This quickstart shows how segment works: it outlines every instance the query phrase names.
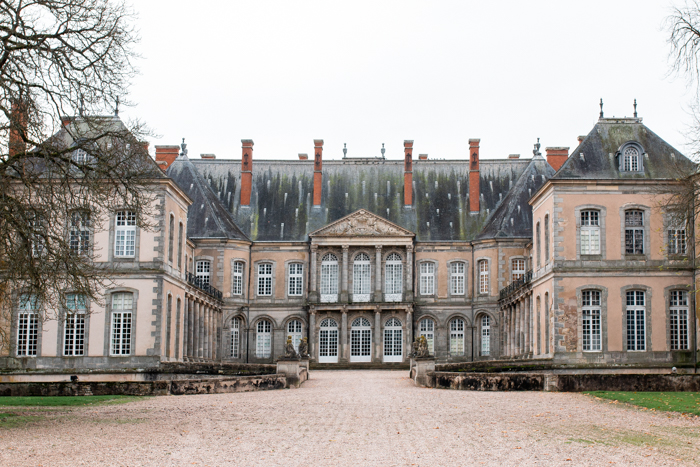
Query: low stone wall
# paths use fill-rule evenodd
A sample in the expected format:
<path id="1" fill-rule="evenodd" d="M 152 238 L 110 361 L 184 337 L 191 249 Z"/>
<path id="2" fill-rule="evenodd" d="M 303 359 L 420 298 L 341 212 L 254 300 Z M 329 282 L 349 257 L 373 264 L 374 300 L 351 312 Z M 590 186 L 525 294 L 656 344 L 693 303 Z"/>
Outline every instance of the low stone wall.
<path id="1" fill-rule="evenodd" d="M 427 376 L 427 387 L 464 390 L 489 391 L 542 391 L 544 388 L 544 382 L 545 376 L 541 374 L 515 373 L 466 373 L 444 372 L 430 372 Z"/>
<path id="2" fill-rule="evenodd" d="M 171 381 L 170 393 L 174 395 L 209 394 L 228 393 L 258 391 L 263 390 L 284 389 L 286 385 L 286 376 L 279 374 L 272 375 L 250 376 L 246 376 L 218 379 L 184 380 Z"/>

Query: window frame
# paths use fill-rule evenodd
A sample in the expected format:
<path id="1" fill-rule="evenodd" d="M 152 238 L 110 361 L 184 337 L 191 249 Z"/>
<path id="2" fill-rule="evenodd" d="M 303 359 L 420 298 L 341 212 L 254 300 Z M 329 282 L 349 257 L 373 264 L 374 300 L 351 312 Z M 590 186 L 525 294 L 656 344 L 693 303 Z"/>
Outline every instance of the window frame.
<path id="1" fill-rule="evenodd" d="M 91 254 L 93 233 L 92 228 L 91 215 L 90 211 L 84 210 L 74 210 L 69 213 L 68 225 L 69 239 L 69 247 L 72 252 L 81 255 L 87 255 Z M 78 223 L 75 222 L 76 216 L 80 216 Z"/>
<path id="2" fill-rule="evenodd" d="M 463 297 L 467 295 L 467 285 L 468 261 L 458 259 L 447 262 L 449 282 L 448 288 L 450 296 Z M 455 271 L 455 267 L 460 267 L 461 265 L 462 271 Z M 461 292 L 459 291 L 461 286 Z"/>
<path id="3" fill-rule="evenodd" d="M 510 267 L 511 275 L 511 283 L 522 278 L 524 278 L 527 272 L 527 262 L 526 258 L 519 256 L 509 258 L 511 259 L 510 263 L 511 269 Z M 516 269 L 515 262 L 521 262 L 522 269 Z M 517 274 L 519 277 L 515 278 Z"/>
<path id="4" fill-rule="evenodd" d="M 421 260 L 418 265 L 419 275 L 418 273 L 419 293 L 422 296 L 435 296 L 437 287 L 436 280 L 436 276 L 437 262 L 433 260 Z"/>
<path id="5" fill-rule="evenodd" d="M 629 352 L 646 352 L 651 351 L 649 338 L 650 334 L 650 322 L 648 312 L 651 300 L 650 289 L 631 286 L 624 289 L 623 294 L 624 311 L 623 315 L 624 351 Z M 634 332 L 630 337 L 630 312 L 633 313 Z M 639 334 L 639 318 L 642 317 L 642 335 L 641 340 Z M 634 294 L 633 304 L 629 304 L 630 294 Z M 643 304 L 638 303 L 640 295 L 643 299 Z M 640 349 L 640 341 L 644 346 Z"/>
<path id="6" fill-rule="evenodd" d="M 328 252 L 322 255 L 320 265 L 319 286 L 319 291 L 321 302 L 335 303 L 338 299 L 339 289 L 339 263 L 338 256 L 332 252 Z"/>
<path id="7" fill-rule="evenodd" d="M 268 359 L 272 357 L 272 338 L 273 328 L 271 320 L 268 318 L 261 318 L 256 323 L 256 338 L 255 357 L 259 359 Z M 261 326 L 263 330 L 261 332 Z"/>
<path id="8" fill-rule="evenodd" d="M 137 221 L 138 217 L 135 211 L 128 209 L 121 209 L 116 211 L 113 217 L 114 221 L 114 238 L 112 250 L 114 259 L 133 259 L 137 257 L 138 249 L 138 228 Z M 120 232 L 123 232 L 122 249 L 119 249 L 120 243 Z M 130 237 L 133 241 L 133 248 L 128 248 Z M 123 212 L 123 218 L 120 222 L 120 216 Z"/>
<path id="9" fill-rule="evenodd" d="M 195 261 L 195 281 L 200 285 L 211 285 L 212 261 L 209 259 L 200 258 Z M 206 263 L 206 269 L 204 266 Z"/>
<path id="10" fill-rule="evenodd" d="M 436 327 L 437 329 L 437 324 L 436 320 L 432 317 L 427 316 L 420 319 L 418 326 L 418 336 L 426 336 L 428 351 L 429 355 L 435 355 L 435 348 L 434 350 Z M 429 322 L 432 326 L 427 326 Z"/>
<path id="11" fill-rule="evenodd" d="M 174 258 L 174 242 L 175 218 L 173 213 L 170 213 L 169 219 L 168 246 L 168 261 L 172 266 Z"/>
<path id="12" fill-rule="evenodd" d="M 478 295 L 486 296 L 490 295 L 490 262 L 489 258 L 482 258 L 477 260 L 477 272 L 478 286 Z M 482 270 L 482 264 L 485 265 L 485 270 Z"/>
<path id="13" fill-rule="evenodd" d="M 464 356 L 466 347 L 465 330 L 467 326 L 466 319 L 460 316 L 449 319 L 449 352 L 451 356 Z M 461 338 L 461 351 L 455 348 L 454 342 L 456 342 L 458 348 Z M 461 330 L 459 325 L 459 324 L 461 324 Z"/>
<path id="14" fill-rule="evenodd" d="M 298 352 L 299 348 L 299 344 L 304 336 L 304 322 L 298 317 L 293 317 L 288 320 L 285 326 L 286 333 L 285 342 L 286 343 L 288 337 L 291 336 L 294 349 Z"/>
<path id="15" fill-rule="evenodd" d="M 88 298 L 84 295 L 73 293 L 66 293 L 66 304 L 63 315 L 62 346 L 62 356 L 67 357 L 81 357 L 86 355 L 87 346 L 88 342 L 87 338 L 88 316 Z M 69 329 L 73 331 L 71 338 L 72 343 L 69 348 L 68 340 L 69 336 Z M 74 297 L 72 300 L 76 305 L 74 309 L 70 307 L 71 301 L 70 296 Z M 79 302 L 78 297 L 82 297 L 82 308 L 79 308 Z M 79 344 L 80 348 L 80 353 L 75 351 Z M 69 328 L 69 321 L 72 321 L 72 326 Z M 78 334 L 79 326 L 80 323 L 81 332 Z"/>
<path id="16" fill-rule="evenodd" d="M 287 262 L 287 293 L 288 297 L 303 297 L 304 293 L 304 266 L 303 262 L 296 261 Z"/>
<path id="17" fill-rule="evenodd" d="M 269 261 L 262 261 L 257 263 L 256 264 L 256 297 L 272 298 L 274 293 L 273 287 L 274 269 L 274 264 Z M 262 271 L 264 267 L 266 270 Z"/>
<path id="18" fill-rule="evenodd" d="M 581 291 L 581 335 L 582 333 L 581 346 L 583 352 L 602 352 L 603 348 L 602 319 L 602 294 L 600 290 L 596 289 L 586 289 Z M 596 331 L 596 319 L 597 317 L 597 334 Z"/>
<path id="19" fill-rule="evenodd" d="M 384 297 L 385 301 L 401 301 L 403 297 L 404 283 L 404 277 L 403 256 L 396 252 L 391 252 L 386 255 L 384 265 Z"/>
<path id="20" fill-rule="evenodd" d="M 644 158 L 645 152 L 641 145 L 635 141 L 629 141 L 621 146 L 617 153 L 618 163 L 618 169 L 621 174 L 637 174 L 645 172 L 644 163 Z M 633 168 L 632 159 L 630 159 L 629 169 L 627 166 L 627 155 L 625 154 L 629 149 L 633 149 L 637 152 L 636 157 L 637 166 L 635 171 Z"/>
<path id="21" fill-rule="evenodd" d="M 487 357 L 491 355 L 490 349 L 491 347 L 492 325 L 491 323 L 492 319 L 490 315 L 485 313 L 479 317 L 479 327 L 480 347 L 479 345 L 480 352 L 480 356 Z"/>
<path id="22" fill-rule="evenodd" d="M 241 353 L 240 351 L 242 322 L 242 318 L 238 316 L 234 316 L 231 320 L 229 327 L 230 338 L 229 347 L 229 358 L 236 359 L 241 358 Z"/>
<path id="23" fill-rule="evenodd" d="M 245 261 L 238 259 L 233 259 L 231 263 L 231 295 L 235 297 L 243 297 L 245 289 L 244 284 L 245 273 L 246 265 Z M 237 265 L 240 265 L 240 271 L 236 271 Z"/>
<path id="24" fill-rule="evenodd" d="M 691 348 L 691 336 L 690 293 L 687 287 L 672 286 L 667 288 L 665 295 L 667 310 L 668 348 L 670 352 L 688 352 Z M 682 299 L 678 300 L 677 294 L 681 295 Z"/>
<path id="25" fill-rule="evenodd" d="M 110 292 L 110 308 L 109 317 L 110 327 L 108 345 L 110 357 L 122 357 L 133 355 L 134 334 L 136 294 L 130 291 L 120 291 Z M 120 328 L 119 336 L 116 335 L 117 329 L 115 329 L 115 315 L 120 314 L 119 326 Z M 125 308 L 123 300 L 127 296 L 131 296 L 131 308 Z M 115 297 L 122 297 L 121 308 L 115 308 Z M 128 325 L 128 330 L 124 331 L 126 322 Z M 118 352 L 114 352 L 117 346 L 120 348 Z M 115 337 L 120 337 L 116 343 Z M 126 340 L 126 345 L 123 344 Z"/>
<path id="26" fill-rule="evenodd" d="M 22 293 L 16 298 L 18 299 L 15 338 L 16 347 L 14 353 L 17 358 L 29 358 L 41 355 L 41 350 L 40 346 L 41 328 L 40 311 L 42 306 L 35 295 L 26 293 Z M 22 324 L 24 315 L 25 325 Z"/>
<path id="27" fill-rule="evenodd" d="M 364 251 L 360 251 L 353 257 L 352 266 L 352 298 L 353 302 L 365 302 L 369 301 L 372 291 L 372 265 L 371 256 Z"/>

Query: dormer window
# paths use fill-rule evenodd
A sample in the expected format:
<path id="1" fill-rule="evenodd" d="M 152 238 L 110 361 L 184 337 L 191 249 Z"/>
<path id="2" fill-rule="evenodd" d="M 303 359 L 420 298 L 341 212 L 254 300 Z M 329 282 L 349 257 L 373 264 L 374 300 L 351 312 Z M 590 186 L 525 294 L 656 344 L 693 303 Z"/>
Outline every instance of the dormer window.
<path id="1" fill-rule="evenodd" d="M 643 163 L 642 159 L 643 151 L 639 145 L 635 143 L 628 143 L 623 146 L 618 154 L 619 160 L 619 168 L 621 172 L 643 172 Z"/>

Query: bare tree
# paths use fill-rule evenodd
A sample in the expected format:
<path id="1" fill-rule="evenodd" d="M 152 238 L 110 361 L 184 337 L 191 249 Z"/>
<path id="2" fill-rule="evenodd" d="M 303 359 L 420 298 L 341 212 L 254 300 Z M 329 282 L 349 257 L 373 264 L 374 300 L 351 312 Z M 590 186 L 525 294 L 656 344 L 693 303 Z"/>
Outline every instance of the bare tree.
<path id="1" fill-rule="evenodd" d="M 28 305 L 27 298 L 39 304 L 40 319 L 51 319 L 66 306 L 66 292 L 73 292 L 101 304 L 101 290 L 119 273 L 104 265 L 104 253 L 94 248 L 92 233 L 96 226 L 104 226 L 109 213 L 121 208 L 134 215 L 136 224 L 147 229 L 154 197 L 153 183 L 162 174 L 149 157 L 144 141 L 147 131 L 139 122 L 124 123 L 117 117 L 119 101 L 126 103 L 128 86 L 136 71 L 134 67 L 136 34 L 131 25 L 134 16 L 121 1 L 99 0 L 0 0 L 0 351 L 8 349 L 8 320 L 14 307 Z"/>

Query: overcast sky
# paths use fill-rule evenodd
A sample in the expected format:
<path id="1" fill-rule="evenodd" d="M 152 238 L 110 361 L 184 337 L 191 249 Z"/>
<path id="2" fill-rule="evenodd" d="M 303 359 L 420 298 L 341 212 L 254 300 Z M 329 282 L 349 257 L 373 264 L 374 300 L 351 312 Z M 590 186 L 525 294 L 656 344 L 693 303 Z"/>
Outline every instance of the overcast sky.
<path id="1" fill-rule="evenodd" d="M 122 110 L 121 116 L 141 118 L 161 136 L 150 145 L 178 144 L 185 136 L 191 158 L 210 152 L 221 158 L 241 158 L 241 139 L 254 139 L 256 159 L 296 159 L 298 153 L 313 153 L 313 138 L 325 139 L 324 158 L 341 158 L 343 143 L 347 143 L 349 157 L 377 157 L 384 142 L 387 158 L 401 158 L 404 139 L 415 139 L 414 154 L 428 153 L 430 158 L 468 159 L 468 138 L 481 138 L 481 158 L 504 158 L 513 152 L 529 158 L 538 136 L 543 146 L 576 146 L 576 136 L 588 133 L 597 120 L 601 96 L 606 117 L 632 116 L 634 98 L 645 124 L 679 150 L 686 153 L 683 134 L 690 121 L 688 110 L 693 94 L 683 77 L 669 76 L 667 33 L 662 25 L 674 2 L 664 0 L 546 1 L 315 1 L 217 1 L 133 0 L 140 32 L 140 75 L 133 84 L 131 99 L 137 106 Z"/>

